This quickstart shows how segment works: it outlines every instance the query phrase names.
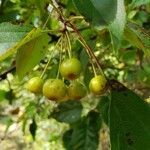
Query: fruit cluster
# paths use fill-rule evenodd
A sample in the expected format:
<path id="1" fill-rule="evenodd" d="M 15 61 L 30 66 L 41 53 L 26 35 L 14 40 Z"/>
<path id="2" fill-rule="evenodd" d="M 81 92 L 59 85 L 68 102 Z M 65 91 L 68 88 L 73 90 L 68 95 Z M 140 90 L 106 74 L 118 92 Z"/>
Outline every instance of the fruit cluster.
<path id="1" fill-rule="evenodd" d="M 85 86 L 81 83 L 78 81 L 74 79 L 77 79 L 79 77 L 82 70 L 82 66 L 80 61 L 76 58 L 71 58 L 64 60 L 60 65 L 60 66 L 59 70 L 61 75 L 64 79 L 71 80 L 71 82 L 69 86 L 66 86 L 66 85 L 63 80 L 59 79 L 49 79 L 44 83 L 43 79 L 39 77 L 34 77 L 28 81 L 26 87 L 30 92 L 35 93 L 41 93 L 50 100 L 55 101 L 59 101 L 69 99 L 73 99 L 77 100 L 81 99 L 86 96 L 87 92 L 87 90 Z M 89 85 L 89 90 L 95 95 L 100 95 L 104 93 L 105 91 L 106 84 L 106 80 L 102 75 L 98 75 L 94 77 L 93 77 L 90 82 Z"/>

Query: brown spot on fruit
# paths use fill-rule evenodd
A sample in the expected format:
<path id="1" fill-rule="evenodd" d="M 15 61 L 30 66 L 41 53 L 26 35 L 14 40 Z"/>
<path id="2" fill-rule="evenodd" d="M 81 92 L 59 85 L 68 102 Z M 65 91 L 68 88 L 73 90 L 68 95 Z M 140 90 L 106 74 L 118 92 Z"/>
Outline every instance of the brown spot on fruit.
<path id="1" fill-rule="evenodd" d="M 68 79 L 73 80 L 76 78 L 76 75 L 72 73 L 73 74 L 69 74 L 68 77 Z"/>

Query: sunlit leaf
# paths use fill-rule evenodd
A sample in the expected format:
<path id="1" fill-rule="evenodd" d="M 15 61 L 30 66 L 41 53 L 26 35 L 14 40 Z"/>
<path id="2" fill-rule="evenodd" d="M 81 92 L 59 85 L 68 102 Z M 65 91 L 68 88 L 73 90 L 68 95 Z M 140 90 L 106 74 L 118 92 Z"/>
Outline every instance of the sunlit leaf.
<path id="1" fill-rule="evenodd" d="M 17 48 L 18 48 L 25 43 L 30 40 L 35 33 L 35 29 L 33 29 L 33 31 L 31 26 L 23 26 L 13 25 L 9 23 L 1 23 L 0 26 L 0 61 L 6 58 L 11 55 L 15 52 L 16 52 Z M 28 33 L 28 37 L 27 35 Z"/>
<path id="2" fill-rule="evenodd" d="M 2 90 L 0 88 L 0 101 L 1 103 L 4 99 L 5 100 L 7 92 L 8 91 Z"/>
<path id="3" fill-rule="evenodd" d="M 128 41 L 135 46 L 144 51 L 145 54 L 150 55 L 150 37 L 149 33 L 148 33 L 142 28 L 137 25 L 132 23 L 128 23 L 125 29 L 124 35 L 126 40 Z"/>
<path id="4" fill-rule="evenodd" d="M 92 3 L 97 10 L 101 15 L 102 17 L 108 24 L 114 20 L 116 16 L 117 8 L 117 0 L 91 0 Z"/>
<path id="5" fill-rule="evenodd" d="M 38 38 L 35 38 L 24 45 L 20 48 L 19 49 L 17 53 L 16 62 L 16 70 L 19 77 L 21 80 L 25 75 L 26 73 L 33 69 L 34 65 L 35 67 L 45 55 L 48 45 L 49 40 L 49 36 L 46 34 L 41 34 L 43 35 L 36 37 Z"/>
<path id="6" fill-rule="evenodd" d="M 25 114 L 26 118 L 33 118 L 36 113 L 37 109 L 36 108 L 36 103 L 32 102 L 31 102 L 26 106 L 25 110 Z"/>
<path id="7" fill-rule="evenodd" d="M 126 14 L 125 9 L 124 0 L 117 0 L 117 10 L 116 17 L 112 24 L 109 25 L 109 28 L 112 40 L 113 47 L 116 54 L 118 54 L 118 49 L 120 48 L 122 39 L 123 37 L 124 29 L 126 21 Z"/>
<path id="8" fill-rule="evenodd" d="M 113 21 L 116 15 L 117 0 L 87 0 L 89 1 L 85 0 L 73 0 L 74 3 L 76 7 L 83 16 L 85 16 L 85 20 L 86 19 L 91 23 L 94 25 L 98 26 L 102 25 L 106 25 Z"/>
<path id="9" fill-rule="evenodd" d="M 124 34 L 126 39 L 134 45 L 141 49 L 144 49 L 144 46 L 142 42 L 138 37 L 135 33 L 134 35 L 134 33 L 131 29 L 127 28 L 126 29 Z"/>

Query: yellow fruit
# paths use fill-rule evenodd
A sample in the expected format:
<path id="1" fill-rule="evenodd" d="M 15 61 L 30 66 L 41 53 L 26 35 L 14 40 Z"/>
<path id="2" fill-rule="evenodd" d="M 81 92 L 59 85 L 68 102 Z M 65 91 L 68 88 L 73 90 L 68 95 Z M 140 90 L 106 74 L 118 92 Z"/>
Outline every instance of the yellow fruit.
<path id="1" fill-rule="evenodd" d="M 68 95 L 70 99 L 78 100 L 86 96 L 86 88 L 80 83 L 76 81 L 74 82 L 73 82 L 69 85 L 68 90 Z"/>
<path id="2" fill-rule="evenodd" d="M 26 87 L 27 90 L 33 93 L 41 93 L 42 92 L 43 80 L 39 77 L 34 77 L 32 78 L 27 82 Z"/>
<path id="3" fill-rule="evenodd" d="M 106 88 L 106 84 L 107 82 L 105 78 L 101 75 L 96 75 L 98 76 L 93 77 L 90 82 L 89 84 L 89 88 L 92 93 L 96 95 L 100 95 L 104 93 Z"/>
<path id="4" fill-rule="evenodd" d="M 79 77 L 80 73 L 81 73 L 82 67 L 81 63 L 78 59 L 74 58 L 72 58 L 64 60 L 60 66 L 60 72 L 62 76 L 66 79 L 73 80 Z"/>
<path id="5" fill-rule="evenodd" d="M 66 86 L 62 80 L 58 79 L 48 79 L 44 84 L 43 88 L 43 92 L 44 96 L 48 98 L 50 100 L 56 101 L 63 100 L 66 95 L 67 90 Z"/>

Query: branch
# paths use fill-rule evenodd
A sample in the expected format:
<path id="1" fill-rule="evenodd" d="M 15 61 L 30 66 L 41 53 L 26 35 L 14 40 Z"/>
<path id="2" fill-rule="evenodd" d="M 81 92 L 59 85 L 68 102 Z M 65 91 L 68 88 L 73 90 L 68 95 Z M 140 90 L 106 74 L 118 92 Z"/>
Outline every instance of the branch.
<path id="1" fill-rule="evenodd" d="M 0 75 L 0 81 L 6 79 L 7 78 L 7 74 L 12 72 L 16 70 L 16 66 L 13 66 L 1 74 Z"/>

